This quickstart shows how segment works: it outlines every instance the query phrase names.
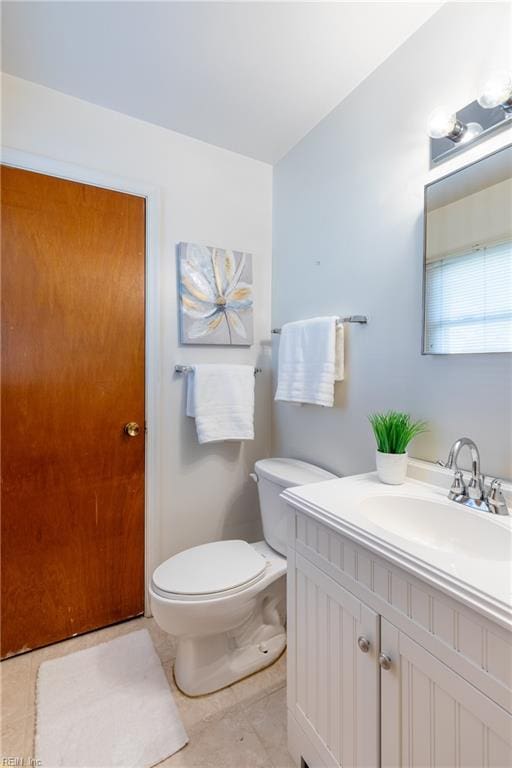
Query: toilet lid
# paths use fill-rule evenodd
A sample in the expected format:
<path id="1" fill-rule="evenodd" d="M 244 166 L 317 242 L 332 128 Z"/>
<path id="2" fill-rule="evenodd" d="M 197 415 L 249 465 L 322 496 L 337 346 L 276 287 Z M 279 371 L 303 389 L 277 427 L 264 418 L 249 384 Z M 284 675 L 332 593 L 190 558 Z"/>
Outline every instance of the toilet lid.
<path id="1" fill-rule="evenodd" d="M 286 488 L 335 479 L 337 476 L 326 470 L 319 467 L 297 459 L 281 458 L 259 459 L 255 464 L 255 471 L 258 476 L 265 478 L 276 484 Z"/>
<path id="2" fill-rule="evenodd" d="M 251 546 L 243 540 L 232 540 L 209 543 L 191 548 L 172 557 L 157 567 L 153 575 L 153 584 L 160 591 L 180 595 L 204 595 L 224 592 L 244 585 L 262 575 L 266 566 L 266 560 Z"/>

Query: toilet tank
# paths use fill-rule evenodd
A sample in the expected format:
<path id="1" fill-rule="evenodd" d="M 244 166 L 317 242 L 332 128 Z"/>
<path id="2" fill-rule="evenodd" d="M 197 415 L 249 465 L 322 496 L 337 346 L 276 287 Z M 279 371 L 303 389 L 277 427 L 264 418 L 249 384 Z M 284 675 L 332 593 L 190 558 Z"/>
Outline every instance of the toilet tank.
<path id="1" fill-rule="evenodd" d="M 287 544 L 287 506 L 280 496 L 283 490 L 290 487 L 334 479 L 335 475 L 314 465 L 296 459 L 282 458 L 270 458 L 257 461 L 255 465 L 255 473 L 257 478 L 260 507 L 264 537 L 268 544 L 279 553 L 286 556 Z"/>

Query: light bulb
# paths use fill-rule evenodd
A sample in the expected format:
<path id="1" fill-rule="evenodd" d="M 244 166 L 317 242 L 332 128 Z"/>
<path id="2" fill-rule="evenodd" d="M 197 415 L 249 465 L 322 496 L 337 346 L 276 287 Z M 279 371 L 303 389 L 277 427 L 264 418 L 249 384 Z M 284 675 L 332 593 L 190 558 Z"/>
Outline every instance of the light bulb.
<path id="1" fill-rule="evenodd" d="M 492 74 L 484 84 L 482 90 L 481 94 L 478 98 L 478 103 L 484 108 L 489 109 L 501 106 L 512 106 L 512 77 L 510 73 L 506 71 L 499 71 Z"/>
<path id="2" fill-rule="evenodd" d="M 428 131 L 431 138 L 438 139 L 448 136 L 452 131 L 455 125 L 456 119 L 455 115 L 444 108 L 438 107 L 429 115 L 429 129 Z"/>
<path id="3" fill-rule="evenodd" d="M 461 144 L 469 143 L 478 137 L 483 131 L 483 127 L 479 123 L 475 122 L 470 122 L 466 124 L 466 129 L 463 134 L 460 141 Z"/>
<path id="4" fill-rule="evenodd" d="M 434 139 L 449 138 L 455 142 L 460 141 L 466 130 L 466 126 L 457 120 L 457 116 L 448 110 L 442 107 L 438 107 L 429 115 L 429 125 L 428 132 L 430 137 Z"/>

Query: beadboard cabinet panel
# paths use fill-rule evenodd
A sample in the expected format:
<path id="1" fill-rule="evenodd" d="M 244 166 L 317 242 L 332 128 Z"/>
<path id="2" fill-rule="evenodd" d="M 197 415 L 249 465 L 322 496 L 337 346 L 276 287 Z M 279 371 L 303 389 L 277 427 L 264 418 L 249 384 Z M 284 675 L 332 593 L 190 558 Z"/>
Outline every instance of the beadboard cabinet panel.
<path id="1" fill-rule="evenodd" d="M 391 668 L 381 672 L 382 768 L 460 768 L 506 768 L 512 764 L 512 717 L 410 638 L 387 621 L 381 618 L 381 648 L 392 660 Z"/>
<path id="2" fill-rule="evenodd" d="M 378 615 L 299 555 L 291 552 L 292 566 L 289 570 L 289 600 L 293 600 L 292 615 L 292 627 L 293 639 L 289 647 L 289 673 L 288 706 L 304 733 L 312 740 L 326 765 L 349 767 L 367 766 L 373 768 L 379 763 L 379 668 L 377 663 L 379 628 Z M 365 638 L 370 644 L 366 653 L 359 649 L 358 638 Z"/>

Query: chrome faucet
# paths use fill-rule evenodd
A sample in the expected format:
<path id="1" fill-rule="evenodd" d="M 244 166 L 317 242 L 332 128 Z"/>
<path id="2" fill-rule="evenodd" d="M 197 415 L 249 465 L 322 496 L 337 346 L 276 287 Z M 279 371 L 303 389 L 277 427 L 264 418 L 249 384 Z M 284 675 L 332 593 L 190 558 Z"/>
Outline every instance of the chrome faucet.
<path id="1" fill-rule="evenodd" d="M 455 478 L 459 481 L 453 484 L 458 486 L 450 490 L 450 497 L 454 498 L 451 492 L 457 490 L 460 484 L 463 494 L 476 501 L 483 498 L 483 479 L 480 472 L 480 457 L 478 449 L 474 441 L 466 437 L 458 439 L 451 447 L 446 465 L 450 469 L 455 468 L 456 472 Z M 459 469 L 457 462 L 460 451 L 466 446 L 469 448 L 471 459 L 471 479 L 467 487 L 465 487 L 461 472 Z"/>
<path id="2" fill-rule="evenodd" d="M 441 466 L 455 470 L 453 481 L 448 496 L 452 500 L 479 510 L 495 514 L 508 515 L 509 513 L 505 497 L 502 491 L 502 484 L 497 478 L 492 481 L 488 490 L 485 487 L 485 479 L 480 470 L 480 456 L 479 451 L 474 441 L 466 437 L 462 437 L 455 441 L 450 450 L 446 463 L 438 462 Z M 458 459 L 460 452 L 465 447 L 469 448 L 471 459 L 471 478 L 466 487 L 462 471 L 458 468 Z"/>

